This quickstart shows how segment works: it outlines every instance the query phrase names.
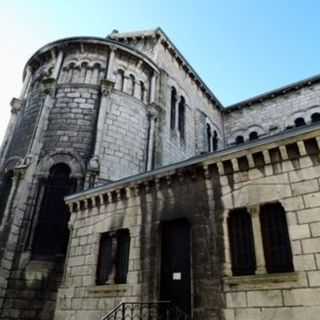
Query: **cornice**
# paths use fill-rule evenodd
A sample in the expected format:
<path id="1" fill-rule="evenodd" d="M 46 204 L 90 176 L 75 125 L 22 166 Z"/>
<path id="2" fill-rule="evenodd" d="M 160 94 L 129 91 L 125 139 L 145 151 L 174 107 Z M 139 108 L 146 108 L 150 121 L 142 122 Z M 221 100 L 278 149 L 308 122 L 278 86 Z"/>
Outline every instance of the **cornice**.
<path id="1" fill-rule="evenodd" d="M 253 169 L 254 165 L 253 155 L 260 152 L 263 156 L 265 164 L 270 163 L 270 155 L 269 150 L 278 148 L 283 160 L 288 160 L 288 155 L 285 146 L 296 143 L 302 157 L 301 153 L 305 152 L 304 141 L 315 137 L 319 148 L 320 146 L 320 124 L 316 124 L 287 131 L 281 134 L 276 135 L 244 144 L 240 146 L 233 147 L 217 152 L 196 157 L 177 163 L 170 165 L 145 173 L 132 176 L 75 194 L 66 197 L 65 200 L 70 205 L 75 202 L 78 202 L 89 198 L 100 197 L 105 194 L 109 194 L 109 197 L 116 192 L 124 194 L 123 190 L 135 188 L 139 190 L 139 186 L 152 185 L 160 185 L 160 181 L 172 181 L 176 175 L 179 179 L 184 176 L 194 177 L 196 171 L 202 170 L 205 178 L 210 177 L 210 172 L 209 167 L 215 167 L 220 175 L 230 174 L 225 170 L 228 165 L 233 172 L 239 171 L 239 161 L 245 157 L 249 167 Z"/>
<path id="2" fill-rule="evenodd" d="M 313 76 L 303 80 L 296 82 L 290 84 L 276 89 L 271 91 L 266 92 L 248 99 L 242 101 L 229 106 L 225 107 L 224 112 L 227 113 L 257 104 L 264 102 L 264 101 L 273 99 L 299 90 L 303 88 L 312 86 L 312 85 L 320 82 L 320 74 Z"/>
<path id="3" fill-rule="evenodd" d="M 50 43 L 44 46 L 35 52 L 27 62 L 24 68 L 23 75 L 23 79 L 25 76 L 27 67 L 33 63 L 40 60 L 42 56 L 49 54 L 49 55 L 54 56 L 53 52 L 56 52 L 60 50 L 67 50 L 68 46 L 72 44 L 77 44 L 81 45 L 86 44 L 106 46 L 110 50 L 121 50 L 133 55 L 144 61 L 147 65 L 157 73 L 160 72 L 157 66 L 148 56 L 133 48 L 125 44 L 109 39 L 102 38 L 96 37 L 72 37 L 58 40 Z"/>

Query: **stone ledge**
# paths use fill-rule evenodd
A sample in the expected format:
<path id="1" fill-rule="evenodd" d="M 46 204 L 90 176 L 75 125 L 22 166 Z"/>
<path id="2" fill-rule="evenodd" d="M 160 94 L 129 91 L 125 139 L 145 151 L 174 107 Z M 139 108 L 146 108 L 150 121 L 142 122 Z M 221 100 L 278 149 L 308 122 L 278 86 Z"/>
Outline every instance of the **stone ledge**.
<path id="1" fill-rule="evenodd" d="M 116 296 L 123 296 L 124 292 L 126 292 L 129 287 L 129 285 L 127 284 L 113 284 L 111 285 L 98 285 L 92 286 L 88 288 L 88 293 L 97 296 L 107 296 L 111 297 Z"/>
<path id="2" fill-rule="evenodd" d="M 224 277 L 224 280 L 225 284 L 232 286 L 242 285 L 253 284 L 277 283 L 291 282 L 295 282 L 298 281 L 299 277 L 299 273 L 297 272 L 289 272 L 287 273 L 282 273 L 264 274 L 252 275 L 240 276 L 236 276 Z"/>

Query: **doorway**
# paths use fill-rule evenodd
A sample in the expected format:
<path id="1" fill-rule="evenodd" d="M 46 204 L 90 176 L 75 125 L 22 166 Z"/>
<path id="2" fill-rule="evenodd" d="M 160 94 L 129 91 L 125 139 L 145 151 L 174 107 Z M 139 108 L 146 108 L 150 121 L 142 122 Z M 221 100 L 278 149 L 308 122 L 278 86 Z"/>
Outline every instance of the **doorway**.
<path id="1" fill-rule="evenodd" d="M 191 266 L 190 225 L 188 221 L 184 219 L 180 219 L 176 220 L 163 222 L 161 228 L 162 234 L 161 238 L 162 242 L 161 255 L 161 268 L 160 291 L 160 297 L 161 301 L 170 301 L 190 316 L 191 312 Z"/>

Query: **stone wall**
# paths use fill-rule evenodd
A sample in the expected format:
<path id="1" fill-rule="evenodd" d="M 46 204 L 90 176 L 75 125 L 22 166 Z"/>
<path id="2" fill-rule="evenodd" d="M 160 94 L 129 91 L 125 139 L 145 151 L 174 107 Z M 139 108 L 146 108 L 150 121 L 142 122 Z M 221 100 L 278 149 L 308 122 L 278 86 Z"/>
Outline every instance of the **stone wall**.
<path id="1" fill-rule="evenodd" d="M 319 156 L 320 132 L 318 128 L 306 127 L 286 134 L 279 138 L 242 147 L 155 171 L 148 175 L 139 176 L 70 197 L 67 201 L 72 211 L 72 233 L 64 283 L 59 291 L 56 319 L 68 319 L 74 317 L 78 319 L 97 319 L 122 301 L 134 301 L 159 300 L 159 263 L 161 241 L 159 237 L 159 222 L 185 217 L 192 223 L 192 303 L 194 319 L 225 319 L 229 320 L 260 319 L 300 319 L 302 315 L 311 320 L 316 319 L 319 308 L 319 224 L 317 216 L 320 193 L 320 160 Z M 262 241 L 255 243 L 257 266 L 256 274 L 241 276 L 232 276 L 227 221 L 230 210 L 243 207 L 252 208 L 278 200 L 285 210 L 295 271 L 283 273 L 266 273 L 264 263 Z M 99 241 L 101 233 L 128 227 L 131 237 L 128 279 L 126 284 L 96 286 L 96 276 Z M 260 229 L 253 228 L 255 238 L 261 237 Z"/>
<path id="2" fill-rule="evenodd" d="M 174 162 L 180 161 L 199 154 L 204 151 L 207 151 L 207 146 L 198 141 L 198 137 L 206 134 L 206 128 L 199 123 L 197 114 L 200 113 L 204 114 L 209 118 L 218 134 L 218 149 L 224 148 L 224 138 L 222 116 L 221 112 L 204 94 L 182 66 L 177 61 L 175 56 L 159 41 L 155 50 L 157 50 L 156 61 L 159 66 L 163 70 L 166 75 L 166 82 L 161 86 L 162 104 L 166 112 L 165 119 L 163 124 L 162 139 L 163 139 L 162 150 L 163 164 L 168 164 Z M 171 90 L 172 86 L 176 88 L 179 98 L 181 95 L 186 98 L 187 109 L 186 114 L 187 118 L 186 125 L 186 143 L 184 144 L 177 140 L 175 132 L 171 132 L 170 127 L 170 110 Z"/>
<path id="3" fill-rule="evenodd" d="M 75 154 L 86 163 L 91 155 L 95 136 L 95 128 L 98 110 L 100 89 L 98 86 L 87 86 L 79 84 L 78 86 L 74 85 L 59 85 L 57 90 L 55 102 L 50 113 L 48 121 L 48 128 L 44 134 L 42 155 L 46 155 L 63 150 Z"/>
<path id="4" fill-rule="evenodd" d="M 283 93 L 279 96 L 255 102 L 247 106 L 244 106 L 238 109 L 235 107 L 229 110 L 227 108 L 224 114 L 224 125 L 227 145 L 230 145 L 234 143 L 236 136 L 242 135 L 246 142 L 249 138 L 249 132 L 256 131 L 260 137 L 273 135 L 283 131 L 288 127 L 295 127 L 294 120 L 301 117 L 305 119 L 305 123 L 311 123 L 311 113 L 319 113 L 320 109 L 320 84 L 312 84 L 288 93 Z"/>
<path id="5" fill-rule="evenodd" d="M 128 176 L 140 173 L 146 170 L 146 153 L 148 137 L 148 129 L 149 123 L 147 113 L 147 107 L 139 100 L 119 91 L 115 91 L 111 97 L 111 103 L 106 113 L 101 154 L 101 164 L 100 177 L 103 179 L 116 180 Z"/>

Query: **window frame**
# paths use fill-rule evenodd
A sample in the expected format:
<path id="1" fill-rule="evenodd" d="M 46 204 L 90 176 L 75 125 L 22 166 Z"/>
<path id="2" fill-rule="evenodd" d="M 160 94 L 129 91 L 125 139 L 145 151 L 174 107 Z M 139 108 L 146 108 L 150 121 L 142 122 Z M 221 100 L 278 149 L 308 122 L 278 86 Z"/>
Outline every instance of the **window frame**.
<path id="1" fill-rule="evenodd" d="M 113 231 L 104 232 L 100 236 L 97 263 L 95 282 L 97 286 L 105 285 L 120 284 L 126 284 L 129 269 L 130 247 L 131 239 L 129 229 L 124 228 Z M 104 268 L 108 270 L 102 269 Z"/>

